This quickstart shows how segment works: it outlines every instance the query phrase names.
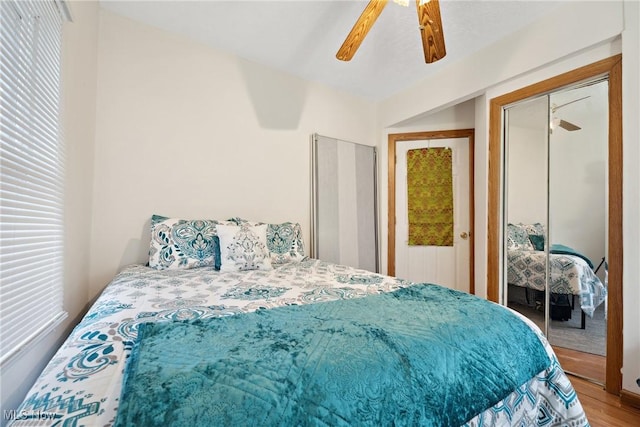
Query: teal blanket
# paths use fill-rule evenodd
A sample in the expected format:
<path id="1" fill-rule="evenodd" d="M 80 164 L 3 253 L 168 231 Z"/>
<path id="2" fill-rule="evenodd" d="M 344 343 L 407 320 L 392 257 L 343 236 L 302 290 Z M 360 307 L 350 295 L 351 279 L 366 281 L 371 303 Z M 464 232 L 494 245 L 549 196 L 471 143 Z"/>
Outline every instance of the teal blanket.
<path id="1" fill-rule="evenodd" d="M 276 308 L 225 317 L 183 322 L 146 323 L 142 324 L 126 370 L 116 426 L 220 426 L 393 425 L 458 426 L 499 402 L 551 363 L 537 335 L 516 316 L 505 308 L 471 295 L 433 285 L 413 285 L 394 292 L 355 299 Z"/>
<path id="2" fill-rule="evenodd" d="M 550 253 L 553 254 L 571 255 L 579 257 L 586 261 L 592 270 L 594 266 L 592 262 L 588 257 L 574 249 L 570 247 L 560 244 L 552 244 L 550 249 Z"/>

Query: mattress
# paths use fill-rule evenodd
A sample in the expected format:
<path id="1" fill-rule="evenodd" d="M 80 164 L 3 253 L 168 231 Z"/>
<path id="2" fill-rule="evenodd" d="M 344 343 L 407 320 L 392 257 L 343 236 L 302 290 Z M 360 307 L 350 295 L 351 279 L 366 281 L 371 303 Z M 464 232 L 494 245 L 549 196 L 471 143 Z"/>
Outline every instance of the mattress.
<path id="1" fill-rule="evenodd" d="M 116 422 L 124 375 L 127 371 L 129 357 L 137 344 L 139 325 L 160 322 L 186 322 L 203 321 L 273 309 L 356 299 L 399 291 L 417 285 L 400 279 L 312 259 L 286 264 L 269 271 L 221 272 L 206 267 L 186 270 L 156 270 L 140 265 L 128 266 L 116 275 L 46 367 L 29 392 L 17 413 L 24 415 L 12 425 L 110 426 Z M 496 425 L 553 425 L 559 422 L 580 426 L 589 424 L 575 392 L 548 343 L 539 330 L 524 317 L 514 314 L 534 334 L 548 358 L 548 365 L 526 381 L 516 386 L 492 406 L 472 415 L 464 424 L 471 426 Z M 473 334 L 473 328 L 482 329 L 484 321 L 474 320 L 470 311 L 469 334 Z M 513 313 L 507 308 L 477 299 L 483 303 Z M 464 311 L 464 304 L 459 304 L 459 309 Z M 39 416 L 37 422 L 29 416 Z M 250 419 L 247 425 L 255 425 Z"/>
<path id="2" fill-rule="evenodd" d="M 596 308 L 606 299 L 607 291 L 601 280 L 595 274 L 586 261 L 582 257 L 566 254 L 550 254 L 550 289 L 552 293 L 579 296 L 580 306 L 583 312 L 591 317 Z M 542 251 L 518 250 L 507 250 L 507 283 L 517 286 L 542 291 L 546 290 L 546 253 Z"/>

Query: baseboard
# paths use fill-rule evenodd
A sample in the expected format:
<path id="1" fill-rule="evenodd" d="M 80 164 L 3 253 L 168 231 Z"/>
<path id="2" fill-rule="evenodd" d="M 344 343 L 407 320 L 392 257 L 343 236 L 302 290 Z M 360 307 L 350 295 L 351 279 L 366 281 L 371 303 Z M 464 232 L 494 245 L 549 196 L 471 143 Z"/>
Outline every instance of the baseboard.
<path id="1" fill-rule="evenodd" d="M 638 394 L 624 390 L 620 390 L 620 399 L 621 403 L 640 409 L 640 394 Z"/>

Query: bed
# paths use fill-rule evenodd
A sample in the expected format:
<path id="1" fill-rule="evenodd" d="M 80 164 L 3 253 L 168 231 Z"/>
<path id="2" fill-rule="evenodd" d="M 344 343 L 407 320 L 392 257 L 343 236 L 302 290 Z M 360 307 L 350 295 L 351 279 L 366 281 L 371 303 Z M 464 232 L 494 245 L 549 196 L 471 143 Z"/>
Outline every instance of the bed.
<path id="1" fill-rule="evenodd" d="M 598 276 L 594 273 L 593 264 L 587 257 L 571 247 L 559 244 L 552 244 L 549 249 L 550 275 L 550 289 L 552 296 L 571 296 L 571 302 L 574 296 L 578 296 L 583 318 L 582 325 L 584 330 L 584 314 L 592 317 L 596 308 L 606 300 L 607 293 L 606 288 Z M 532 290 L 544 292 L 546 288 L 546 268 L 547 258 L 544 245 L 544 229 L 541 224 L 508 224 L 507 255 L 507 280 L 508 284 Z"/>
<path id="2" fill-rule="evenodd" d="M 182 221 L 159 217 L 153 221 L 149 265 L 127 265 L 111 281 L 38 378 L 17 412 L 24 415 L 12 425 L 59 425 L 63 426 L 186 425 L 513 425 L 589 425 L 577 395 L 540 330 L 528 320 L 509 309 L 468 294 L 430 284 L 420 284 L 305 257 L 298 224 L 216 223 L 192 222 L 185 232 Z"/>

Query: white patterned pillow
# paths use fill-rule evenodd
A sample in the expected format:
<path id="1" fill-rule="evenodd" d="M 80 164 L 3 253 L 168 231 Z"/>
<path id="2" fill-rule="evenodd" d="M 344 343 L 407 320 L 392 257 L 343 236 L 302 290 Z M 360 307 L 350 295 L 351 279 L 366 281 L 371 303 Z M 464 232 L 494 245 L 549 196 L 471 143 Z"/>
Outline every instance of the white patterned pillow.
<path id="1" fill-rule="evenodd" d="M 271 270 L 272 266 L 266 239 L 267 231 L 267 224 L 257 225 L 244 224 L 242 225 L 218 225 L 217 230 L 218 236 L 220 240 L 221 264 L 220 271 L 228 271 L 265 270 Z"/>
<path id="2" fill-rule="evenodd" d="M 216 228 L 220 222 L 215 220 L 188 220 L 177 218 L 169 218 L 153 214 L 151 221 L 151 237 L 149 255 L 149 266 L 156 269 L 186 269 L 198 267 L 219 265 L 219 260 L 216 259 L 218 242 Z"/>
<path id="3" fill-rule="evenodd" d="M 293 262 L 300 262 L 306 258 L 301 226 L 299 223 L 286 222 L 279 224 L 267 224 L 267 247 L 269 250 L 272 264 L 283 264 Z M 235 217 L 228 220 L 238 225 L 261 225 L 266 223 L 258 222 L 252 222 L 239 217 Z"/>
<path id="4" fill-rule="evenodd" d="M 545 228 L 543 224 L 539 223 L 536 223 L 532 224 L 519 224 L 527 233 L 529 235 L 539 235 L 544 236 L 545 234 Z"/>
<path id="5" fill-rule="evenodd" d="M 533 251 L 534 248 L 529 238 L 529 234 L 525 228 L 522 224 L 517 224 L 519 225 L 509 223 L 507 226 L 507 249 L 514 250 L 529 250 Z"/>

